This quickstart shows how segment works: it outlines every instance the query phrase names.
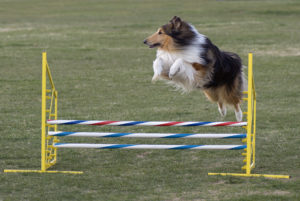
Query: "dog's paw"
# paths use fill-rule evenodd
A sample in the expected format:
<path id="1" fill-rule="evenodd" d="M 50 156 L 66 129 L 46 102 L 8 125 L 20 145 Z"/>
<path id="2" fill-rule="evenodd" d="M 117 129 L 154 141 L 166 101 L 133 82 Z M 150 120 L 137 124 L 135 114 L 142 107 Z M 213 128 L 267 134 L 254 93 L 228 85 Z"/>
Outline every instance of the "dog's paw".
<path id="1" fill-rule="evenodd" d="M 170 80 L 171 79 L 175 76 L 176 76 L 176 73 L 177 75 L 180 71 L 180 66 L 173 66 L 170 68 L 169 75 Z"/>
<path id="2" fill-rule="evenodd" d="M 155 83 L 158 79 L 159 81 L 159 75 L 158 74 L 154 74 L 152 78 L 152 83 Z"/>
<path id="3" fill-rule="evenodd" d="M 226 107 L 223 106 L 222 108 L 220 107 L 218 107 L 219 112 L 223 118 L 224 117 L 225 117 L 227 113 L 227 111 Z"/>
<path id="4" fill-rule="evenodd" d="M 242 122 L 243 117 L 243 113 L 240 109 L 239 111 L 235 111 L 236 120 L 240 122 L 241 120 Z"/>

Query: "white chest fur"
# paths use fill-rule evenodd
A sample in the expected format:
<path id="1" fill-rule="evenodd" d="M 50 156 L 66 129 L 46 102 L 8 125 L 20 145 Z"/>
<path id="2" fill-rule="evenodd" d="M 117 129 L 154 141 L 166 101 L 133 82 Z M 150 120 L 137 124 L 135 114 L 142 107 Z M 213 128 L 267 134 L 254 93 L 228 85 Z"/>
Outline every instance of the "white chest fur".
<path id="1" fill-rule="evenodd" d="M 157 50 L 156 58 L 153 65 L 154 74 L 152 80 L 155 81 L 160 78 L 168 80 L 171 80 L 171 83 L 186 91 L 190 91 L 192 89 L 202 84 L 197 81 L 196 77 L 200 75 L 200 73 L 196 71 L 193 67 L 194 63 L 205 65 L 205 60 L 201 56 L 205 50 L 202 48 L 205 43 L 206 37 L 200 34 L 192 27 L 197 36 L 191 43 L 191 44 L 175 51 L 168 51 L 160 49 Z"/>
<path id="2" fill-rule="evenodd" d="M 204 60 L 200 57 L 202 50 L 199 46 L 196 47 L 192 46 L 184 50 L 173 52 L 169 52 L 162 50 L 157 50 L 156 58 L 158 58 L 162 60 L 166 68 L 171 67 L 171 66 L 177 59 L 181 59 L 186 62 L 191 64 L 194 63 L 204 64 Z"/>
<path id="3" fill-rule="evenodd" d="M 189 52 L 185 51 L 177 52 L 169 52 L 161 50 L 157 50 L 157 57 L 153 64 L 154 75 L 152 79 L 154 81 L 160 78 L 171 80 L 170 84 L 175 84 L 176 87 L 184 90 L 185 91 L 189 91 L 193 89 L 197 84 L 195 81 L 195 76 L 198 74 L 191 64 L 196 63 L 202 63 L 200 56 L 200 51 L 193 51 Z"/>

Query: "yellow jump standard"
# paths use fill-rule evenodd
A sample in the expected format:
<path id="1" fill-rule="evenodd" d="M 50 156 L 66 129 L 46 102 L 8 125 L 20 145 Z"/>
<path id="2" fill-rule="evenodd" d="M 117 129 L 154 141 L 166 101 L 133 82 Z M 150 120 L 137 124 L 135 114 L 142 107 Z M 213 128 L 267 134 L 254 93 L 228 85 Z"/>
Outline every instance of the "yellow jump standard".
<path id="1" fill-rule="evenodd" d="M 138 121 L 89 121 L 67 120 L 57 120 L 57 99 L 58 93 L 55 87 L 47 61 L 46 52 L 43 52 L 42 59 L 42 105 L 41 138 L 41 170 L 4 170 L 4 172 L 21 172 L 26 173 L 30 172 L 41 173 L 59 173 L 82 174 L 82 171 L 65 171 L 47 170 L 51 167 L 56 164 L 57 158 L 57 148 L 86 148 L 109 149 L 173 149 L 177 150 L 190 149 L 210 149 L 245 150 L 241 155 L 245 157 L 243 161 L 245 164 L 242 168 L 246 173 L 208 173 L 208 175 L 234 176 L 245 177 L 255 177 L 282 178 L 290 179 L 290 175 L 251 174 L 251 171 L 255 166 L 255 143 L 256 121 L 256 96 L 254 84 L 253 73 L 252 52 L 248 56 L 248 91 L 243 92 L 246 97 L 242 99 L 247 102 L 247 112 L 243 112 L 247 117 L 247 122 L 173 122 L 175 121 L 164 122 L 152 121 L 154 122 Z M 125 126 L 240 126 L 246 129 L 246 134 L 189 134 L 159 133 L 102 133 L 80 132 L 57 132 L 57 126 L 62 124 L 104 125 Z M 59 143 L 58 136 L 80 136 L 89 137 L 93 136 L 102 137 L 146 137 L 171 138 L 242 138 L 242 142 L 247 145 L 147 145 L 101 144 Z M 50 88 L 47 88 L 47 81 L 50 86 Z"/>
<path id="2" fill-rule="evenodd" d="M 284 178 L 288 179 L 291 177 L 288 175 L 281 175 L 259 174 L 255 174 L 251 173 L 251 171 L 255 166 L 255 150 L 256 128 L 256 94 L 254 81 L 253 74 L 253 54 L 249 52 L 248 57 L 248 90 L 243 93 L 247 95 L 247 98 L 243 98 L 244 101 L 247 101 L 248 107 L 248 111 L 243 113 L 246 114 L 247 118 L 247 126 L 243 127 L 247 130 L 247 135 L 246 139 L 247 147 L 244 151 L 246 152 L 241 154 L 246 158 L 242 161 L 246 163 L 245 164 L 242 168 L 242 170 L 245 170 L 245 173 L 208 173 L 208 175 L 234 176 L 245 177 L 257 177 L 280 178 Z"/>
<path id="3" fill-rule="evenodd" d="M 15 172 L 28 173 L 32 172 L 37 173 L 62 173 L 81 174 L 84 172 L 80 171 L 64 171 L 46 170 L 56 164 L 57 158 L 57 149 L 53 147 L 54 142 L 55 143 L 60 141 L 55 137 L 48 136 L 48 132 L 53 131 L 57 131 L 57 125 L 46 125 L 46 121 L 50 119 L 57 119 L 57 113 L 58 93 L 56 89 L 54 84 L 49 66 L 47 62 L 47 56 L 45 51 L 42 54 L 42 99 L 41 109 L 42 113 L 41 120 L 41 170 L 15 170 L 5 169 L 4 172 Z M 47 88 L 47 84 L 49 84 L 51 88 Z"/>

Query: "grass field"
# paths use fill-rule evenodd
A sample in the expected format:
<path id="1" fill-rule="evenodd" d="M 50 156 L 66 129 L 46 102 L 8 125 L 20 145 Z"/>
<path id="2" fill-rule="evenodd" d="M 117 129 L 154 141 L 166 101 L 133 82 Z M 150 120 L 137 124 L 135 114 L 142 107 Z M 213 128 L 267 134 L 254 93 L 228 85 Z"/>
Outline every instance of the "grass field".
<path id="1" fill-rule="evenodd" d="M 43 1 L 33 0 L 0 0 L 0 201 L 21 200 L 37 201 L 42 200 L 104 200 L 152 200 L 220 200 L 235 201 L 300 200 L 300 131 L 299 120 L 300 90 L 299 85 L 300 67 L 300 0 L 222 1 L 194 0 L 190 1 L 126 0 L 84 0 Z M 59 95 L 59 119 L 151 120 L 200 121 L 218 121 L 223 120 L 218 113 L 216 105 L 209 103 L 201 92 L 197 91 L 187 94 L 180 94 L 163 83 L 151 84 L 152 73 L 152 62 L 155 57 L 155 51 L 142 44 L 143 39 L 170 20 L 175 14 L 194 25 L 200 32 L 210 37 L 212 41 L 222 49 L 238 53 L 247 65 L 247 52 L 254 52 L 254 74 L 257 91 L 257 157 L 255 173 L 289 174 L 293 177 L 289 180 L 282 180 L 255 178 L 215 177 L 207 176 L 207 172 L 241 172 L 242 158 L 239 151 L 197 151 L 111 150 L 61 149 L 55 170 L 84 170 L 84 175 L 50 174 L 25 174 L 3 173 L 3 169 L 40 169 L 41 63 L 41 52 L 47 50 L 49 63 Z M 240 132 L 240 129 L 174 128 L 118 128 L 64 127 L 60 126 L 60 130 L 143 132 Z M 64 142 L 150 143 L 191 144 L 225 144 L 230 142 L 223 140 L 187 140 L 122 139 L 78 139 L 63 139 Z M 224 121 L 236 120 L 231 109 Z M 233 141 L 239 145 L 239 140 Z"/>

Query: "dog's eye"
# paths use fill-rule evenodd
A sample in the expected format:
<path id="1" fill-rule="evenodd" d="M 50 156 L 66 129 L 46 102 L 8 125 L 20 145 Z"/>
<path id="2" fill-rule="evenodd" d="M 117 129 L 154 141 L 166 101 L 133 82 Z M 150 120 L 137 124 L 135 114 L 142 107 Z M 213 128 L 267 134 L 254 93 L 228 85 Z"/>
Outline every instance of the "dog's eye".
<path id="1" fill-rule="evenodd" d="M 160 35 L 163 33 L 160 31 L 157 33 Z"/>

